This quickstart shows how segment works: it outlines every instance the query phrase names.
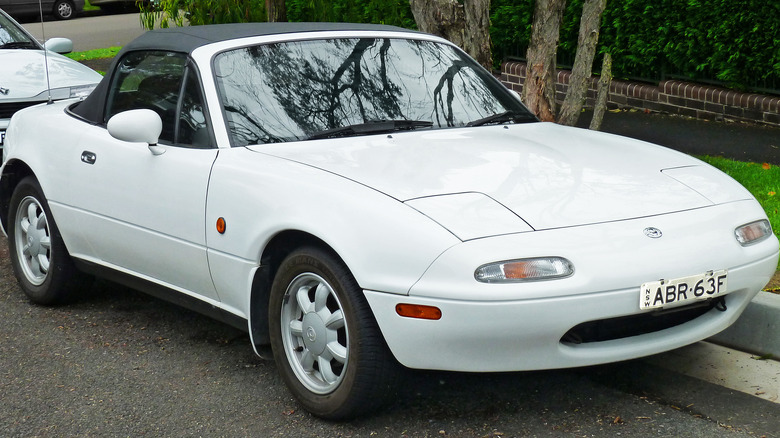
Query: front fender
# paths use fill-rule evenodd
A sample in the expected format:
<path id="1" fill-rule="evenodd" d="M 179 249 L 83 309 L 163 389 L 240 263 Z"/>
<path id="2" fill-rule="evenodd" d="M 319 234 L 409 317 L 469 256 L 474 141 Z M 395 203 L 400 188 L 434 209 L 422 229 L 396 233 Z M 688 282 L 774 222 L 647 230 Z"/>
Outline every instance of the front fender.
<path id="1" fill-rule="evenodd" d="M 421 213 L 386 195 L 337 175 L 298 163 L 241 148 L 221 150 L 212 172 L 207 203 L 206 237 L 212 274 L 222 299 L 240 307 L 247 306 L 245 300 L 261 254 L 270 240 L 281 231 L 296 230 L 315 236 L 333 249 L 346 264 L 362 288 L 404 295 L 439 255 L 448 248 L 460 242 L 456 237 Z M 224 235 L 217 232 L 216 223 L 221 216 L 227 222 Z M 220 273 L 225 269 L 234 270 L 229 275 Z"/>

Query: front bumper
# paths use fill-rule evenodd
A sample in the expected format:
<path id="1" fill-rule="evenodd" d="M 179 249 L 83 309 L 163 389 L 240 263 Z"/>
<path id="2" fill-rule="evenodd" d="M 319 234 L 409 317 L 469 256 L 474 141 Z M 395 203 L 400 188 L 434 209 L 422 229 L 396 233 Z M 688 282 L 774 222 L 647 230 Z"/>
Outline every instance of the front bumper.
<path id="1" fill-rule="evenodd" d="M 637 307 L 639 288 L 625 290 L 556 298 L 501 302 L 469 302 L 407 297 L 368 291 L 366 295 L 393 354 L 400 363 L 410 368 L 478 372 L 517 371 L 585 366 L 631 359 L 663 352 L 699 341 L 722 331 L 735 321 L 766 281 L 758 280 L 757 271 L 765 271 L 765 265 L 778 263 L 776 256 L 729 272 L 730 288 L 738 288 L 726 296 L 727 311 L 712 309 L 705 314 L 688 322 L 660 331 L 614 340 L 576 344 L 562 342 L 562 338 L 570 329 L 584 322 L 610 318 L 617 314 L 627 314 Z M 444 315 L 437 322 L 399 317 L 393 310 L 398 303 L 422 304 L 438 307 Z"/>
<path id="2" fill-rule="evenodd" d="M 760 244 L 744 248 L 735 243 L 732 229 L 764 213 L 751 202 L 741 202 L 660 217 L 589 226 L 587 234 L 571 229 L 499 237 L 466 243 L 442 255 L 405 297 L 368 290 L 365 294 L 390 349 L 400 363 L 411 368 L 479 372 L 535 370 L 584 366 L 626 360 L 663 352 L 699 341 L 720 332 L 733 323 L 775 272 L 779 256 L 777 239 L 773 236 Z M 729 292 L 725 298 L 726 310 L 711 309 L 702 315 L 673 326 L 606 340 L 593 340 L 576 344 L 562 340 L 575 326 L 594 321 L 609 320 L 653 313 L 639 310 L 640 285 L 646 281 L 692 275 L 720 268 L 728 269 Z M 519 284 L 502 285 L 467 283 L 465 278 L 456 278 L 455 260 L 471 257 L 470 265 L 479 266 L 486 251 L 498 260 L 507 259 L 507 251 L 517 253 L 517 257 L 529 256 L 524 251 L 536 251 L 536 255 L 560 255 L 574 262 L 575 274 L 568 279 Z M 440 320 L 423 320 L 401 317 L 394 310 L 398 303 L 438 306 L 443 316 Z M 664 231 L 666 239 L 650 239 L 641 234 L 644 226 L 656 225 Z M 620 245 L 594 245 L 597 240 L 611 235 Z M 563 239 L 553 239 L 543 233 L 563 234 Z M 637 229 L 639 238 L 628 237 Z"/>

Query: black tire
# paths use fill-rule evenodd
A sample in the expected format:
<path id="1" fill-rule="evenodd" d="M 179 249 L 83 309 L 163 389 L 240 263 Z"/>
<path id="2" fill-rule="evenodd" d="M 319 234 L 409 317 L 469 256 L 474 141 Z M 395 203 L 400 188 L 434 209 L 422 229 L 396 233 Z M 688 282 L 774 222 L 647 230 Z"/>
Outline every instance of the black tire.
<path id="1" fill-rule="evenodd" d="M 63 242 L 55 222 L 39 184 L 35 178 L 28 176 L 17 185 L 11 197 L 8 222 L 8 236 L 9 252 L 14 273 L 22 290 L 32 302 L 44 305 L 60 304 L 72 297 L 77 289 L 84 287 L 86 277 L 77 271 Z"/>
<path id="2" fill-rule="evenodd" d="M 76 12 L 74 5 L 71 1 L 67 0 L 59 0 L 55 2 L 52 12 L 55 18 L 59 20 L 65 20 L 73 18 L 75 16 Z"/>
<path id="3" fill-rule="evenodd" d="M 346 419 L 374 410 L 385 404 L 394 388 L 398 365 L 386 345 L 362 291 L 345 265 L 334 255 L 318 248 L 302 248 L 293 252 L 282 262 L 272 285 L 269 307 L 269 319 L 272 349 L 279 372 L 289 389 L 306 410 L 319 417 L 332 420 Z"/>

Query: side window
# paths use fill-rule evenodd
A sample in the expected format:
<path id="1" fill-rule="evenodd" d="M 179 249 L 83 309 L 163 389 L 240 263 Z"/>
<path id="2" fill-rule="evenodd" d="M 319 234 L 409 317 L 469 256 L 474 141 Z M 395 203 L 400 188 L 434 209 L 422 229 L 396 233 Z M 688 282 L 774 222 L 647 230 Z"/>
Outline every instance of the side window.
<path id="1" fill-rule="evenodd" d="M 193 66 L 187 69 L 186 77 L 181 99 L 181 106 L 178 118 L 178 123 L 176 137 L 176 143 L 185 146 L 196 148 L 210 148 L 211 144 L 209 131 L 202 92 L 198 76 Z"/>
<path id="2" fill-rule="evenodd" d="M 179 53 L 160 51 L 142 51 L 128 53 L 121 61 L 112 80 L 107 101 L 105 122 L 112 116 L 120 112 L 133 109 L 152 109 L 160 115 L 163 125 L 160 141 L 169 144 L 174 143 L 177 115 L 177 106 L 186 64 L 186 55 Z"/>

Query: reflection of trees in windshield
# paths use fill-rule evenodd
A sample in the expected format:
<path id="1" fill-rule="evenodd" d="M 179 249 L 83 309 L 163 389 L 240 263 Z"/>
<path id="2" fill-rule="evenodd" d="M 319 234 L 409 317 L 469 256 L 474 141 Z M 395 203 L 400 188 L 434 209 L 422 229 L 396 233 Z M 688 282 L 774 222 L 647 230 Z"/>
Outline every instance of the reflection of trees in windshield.
<path id="1" fill-rule="evenodd" d="M 249 48 L 251 62 L 258 71 L 264 70 L 264 66 L 273 66 L 266 78 L 276 100 L 298 127 L 306 133 L 343 126 L 345 121 L 353 123 L 386 118 L 404 117 L 396 101 L 402 90 L 388 78 L 386 68 L 390 43 L 387 39 L 378 49 L 379 68 L 375 69 L 377 63 L 364 61 L 370 48 L 374 52 L 379 41 L 372 39 L 361 39 L 355 44 L 355 40 L 334 40 L 321 49 L 330 50 L 328 54 L 308 53 L 308 45 L 296 47 L 286 44 L 279 44 Z"/>
<path id="2" fill-rule="evenodd" d="M 474 64 L 451 47 L 426 41 L 364 38 L 280 43 L 255 46 L 223 53 L 216 60 L 217 79 L 234 144 L 240 145 L 298 140 L 320 131 L 380 120 L 429 120 L 439 127 L 460 126 L 472 120 L 506 110 L 474 68 Z"/>

